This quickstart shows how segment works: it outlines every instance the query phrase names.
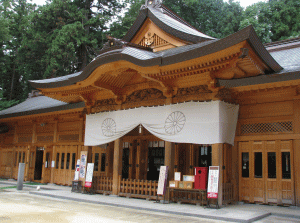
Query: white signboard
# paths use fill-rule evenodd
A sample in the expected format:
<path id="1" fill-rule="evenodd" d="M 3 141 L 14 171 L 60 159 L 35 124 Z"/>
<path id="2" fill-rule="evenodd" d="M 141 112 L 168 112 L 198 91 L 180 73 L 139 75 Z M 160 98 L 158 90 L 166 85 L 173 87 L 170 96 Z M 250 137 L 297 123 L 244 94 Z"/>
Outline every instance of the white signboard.
<path id="1" fill-rule="evenodd" d="M 77 162 L 76 166 L 74 180 L 76 180 L 74 181 L 79 180 L 79 171 L 80 163 L 80 159 L 78 159 Z"/>
<path id="2" fill-rule="evenodd" d="M 92 183 L 93 173 L 94 167 L 94 163 L 88 163 L 87 166 L 86 178 L 85 183 L 85 187 L 91 187 Z"/>
<path id="3" fill-rule="evenodd" d="M 55 166 L 55 161 L 52 161 L 51 163 L 51 167 L 54 168 Z"/>
<path id="4" fill-rule="evenodd" d="M 177 181 L 181 181 L 181 172 L 175 172 L 174 175 L 174 180 Z"/>
<path id="5" fill-rule="evenodd" d="M 207 198 L 212 198 L 217 199 L 218 197 L 218 193 L 219 175 L 219 166 L 210 166 L 209 169 L 208 183 L 207 194 Z"/>
<path id="6" fill-rule="evenodd" d="M 164 195 L 165 193 L 167 182 L 168 170 L 168 166 L 161 166 L 160 169 L 159 180 L 158 184 L 157 195 Z"/>

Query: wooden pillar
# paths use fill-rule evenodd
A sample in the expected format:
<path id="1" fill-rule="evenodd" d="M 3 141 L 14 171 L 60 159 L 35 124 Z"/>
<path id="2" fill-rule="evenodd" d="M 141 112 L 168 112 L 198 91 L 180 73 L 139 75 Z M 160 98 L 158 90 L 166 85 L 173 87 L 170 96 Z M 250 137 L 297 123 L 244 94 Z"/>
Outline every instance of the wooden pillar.
<path id="1" fill-rule="evenodd" d="M 136 179 L 140 179 L 140 162 L 141 158 L 140 160 L 141 156 L 141 140 L 137 140 L 137 147 L 136 162 Z"/>
<path id="2" fill-rule="evenodd" d="M 165 141 L 165 166 L 168 166 L 169 168 L 168 179 L 170 180 L 174 180 L 174 166 L 175 150 L 175 143 Z"/>
<path id="3" fill-rule="evenodd" d="M 239 199 L 239 168 L 242 168 L 240 167 L 239 166 L 239 159 L 242 159 L 240 158 L 239 157 L 238 146 L 238 142 L 235 142 L 234 147 L 232 147 L 232 154 L 230 162 L 232 163 L 231 168 L 232 177 L 232 181 L 231 181 L 233 185 L 233 197 L 234 201 L 238 201 Z"/>
<path id="4" fill-rule="evenodd" d="M 122 141 L 120 137 L 119 139 L 115 140 L 114 143 L 114 153 L 113 170 L 113 184 L 112 189 L 113 195 L 118 195 L 119 191 L 118 192 L 119 186 L 119 176 L 121 175 L 122 167 L 122 152 L 123 148 L 122 145 Z"/>
<path id="5" fill-rule="evenodd" d="M 293 163 L 293 165 L 291 165 L 292 171 L 291 175 L 292 173 L 294 176 L 294 194 L 293 194 L 295 201 L 296 206 L 300 206 L 300 171 L 295 171 L 300 169 L 300 164 L 299 160 L 300 154 L 300 140 L 296 139 L 298 140 L 294 140 L 293 144 L 293 148 L 291 152 L 293 151 L 293 154 L 290 156 L 294 158 Z M 300 132 L 300 100 L 298 95 L 298 98 L 294 100 L 294 124 L 293 122 L 294 133 L 298 134 L 299 136 Z"/>
<path id="6" fill-rule="evenodd" d="M 175 143 L 175 152 L 174 167 L 174 172 L 178 172 L 179 166 L 179 144 L 177 143 Z"/>
<path id="7" fill-rule="evenodd" d="M 219 180 L 218 197 L 218 202 L 219 206 L 222 206 L 223 196 L 223 148 L 224 144 L 219 143 L 217 144 L 213 144 L 212 147 L 212 166 L 219 166 Z"/>
<path id="8" fill-rule="evenodd" d="M 194 175 L 194 164 L 195 166 L 194 157 L 195 159 L 194 154 L 194 144 L 189 144 L 189 172 L 188 170 L 189 174 L 190 175 Z"/>
<path id="9" fill-rule="evenodd" d="M 92 146 L 87 146 L 87 148 L 86 148 L 88 152 L 87 159 L 87 163 L 92 163 L 92 154 L 93 156 L 92 151 Z"/>
<path id="10" fill-rule="evenodd" d="M 53 146 L 52 159 L 52 161 L 50 165 L 51 165 L 51 176 L 50 183 L 53 184 L 54 182 L 54 178 L 55 168 L 56 162 L 55 164 L 56 160 L 56 153 L 55 155 L 56 150 L 56 146 Z M 52 163 L 54 160 L 55 165 L 53 166 L 52 167 Z M 77 164 L 77 161 L 76 162 Z"/>
<path id="11" fill-rule="evenodd" d="M 134 169 L 133 165 L 134 165 L 133 163 L 134 147 L 132 142 L 131 141 L 129 148 L 129 168 L 128 179 L 132 179 L 133 177 L 133 167 Z"/>
<path id="12" fill-rule="evenodd" d="M 106 151 L 106 156 L 105 171 L 105 176 L 108 177 L 109 175 L 109 163 L 111 162 L 110 159 L 111 161 L 110 155 L 110 151 L 112 148 L 111 149 L 110 144 L 107 144 Z"/>
<path id="13" fill-rule="evenodd" d="M 9 157 L 9 151 L 5 154 L 7 154 L 6 158 L 10 160 L 10 168 L 11 166 L 10 171 L 10 179 L 14 178 L 13 177 L 14 165 L 14 159 L 15 155 L 16 147 L 13 147 L 11 150 L 12 156 Z M 18 160 L 18 157 L 17 158 Z"/>
<path id="14" fill-rule="evenodd" d="M 44 146 L 43 155 L 42 171 L 41 179 L 41 183 L 44 183 L 45 173 L 45 169 L 46 155 L 46 146 Z"/>
<path id="15" fill-rule="evenodd" d="M 25 168 L 24 180 L 27 181 L 29 180 L 29 169 L 30 153 L 30 146 L 28 146 L 27 149 L 26 153 Z"/>

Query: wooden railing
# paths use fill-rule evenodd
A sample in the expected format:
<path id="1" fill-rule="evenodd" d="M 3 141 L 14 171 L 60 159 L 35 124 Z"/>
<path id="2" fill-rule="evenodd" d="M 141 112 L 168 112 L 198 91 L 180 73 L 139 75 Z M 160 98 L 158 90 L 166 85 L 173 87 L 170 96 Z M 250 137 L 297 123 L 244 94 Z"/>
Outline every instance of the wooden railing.
<path id="1" fill-rule="evenodd" d="M 156 195 L 157 188 L 158 186 L 158 182 L 156 181 L 143 180 L 129 179 L 120 179 L 119 191 L 119 195 L 122 196 L 135 197 L 142 198 L 155 199 Z"/>
<path id="2" fill-rule="evenodd" d="M 112 190 L 113 179 L 112 177 L 98 176 L 94 176 L 93 179 L 93 184 L 92 182 L 93 188 L 92 188 L 96 193 L 111 194 Z"/>
<path id="3" fill-rule="evenodd" d="M 233 184 L 231 183 L 224 183 L 223 186 L 223 203 L 226 204 L 231 203 L 233 200 Z"/>

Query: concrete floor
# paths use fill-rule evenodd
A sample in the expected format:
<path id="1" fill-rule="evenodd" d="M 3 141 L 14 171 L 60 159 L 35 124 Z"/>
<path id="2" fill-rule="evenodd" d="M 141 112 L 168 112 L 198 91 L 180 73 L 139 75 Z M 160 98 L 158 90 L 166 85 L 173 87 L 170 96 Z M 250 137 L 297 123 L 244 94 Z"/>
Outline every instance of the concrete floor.
<path id="1" fill-rule="evenodd" d="M 192 222 L 190 223 L 203 222 L 212 223 L 221 221 L 206 219 L 195 217 L 182 216 L 171 214 L 131 209 L 95 204 L 76 202 L 68 200 L 56 199 L 48 197 L 42 197 L 35 195 L 31 195 L 27 193 L 11 192 L 2 192 L 0 194 L 0 223 L 22 222 L 27 223 L 37 222 L 42 223 L 47 222 L 60 223 L 88 223 L 103 222 L 107 223 L 140 222 L 167 223 Z"/>
<path id="2" fill-rule="evenodd" d="M 54 185 L 41 185 L 41 189 L 37 190 L 36 186 L 24 185 L 23 191 L 19 191 L 15 188 L 1 189 L 2 188 L 16 185 L 15 181 L 0 180 L 0 223 L 5 222 L 79 222 L 83 223 L 88 222 L 170 222 L 236 222 L 285 223 L 300 223 L 300 208 L 294 206 L 288 207 L 264 205 L 252 204 L 238 204 L 225 206 L 218 210 L 194 205 L 182 204 L 159 204 L 141 199 L 133 199 L 100 195 L 90 195 L 78 193 L 72 193 L 70 187 Z"/>

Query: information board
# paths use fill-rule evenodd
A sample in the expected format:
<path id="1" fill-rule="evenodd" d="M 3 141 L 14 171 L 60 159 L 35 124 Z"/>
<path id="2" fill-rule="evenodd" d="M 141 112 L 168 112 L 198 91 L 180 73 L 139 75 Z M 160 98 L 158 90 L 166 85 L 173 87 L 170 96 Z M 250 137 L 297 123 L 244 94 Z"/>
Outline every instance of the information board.
<path id="1" fill-rule="evenodd" d="M 80 160 L 79 175 L 79 180 L 84 181 L 85 181 L 85 173 L 86 169 L 87 157 L 87 151 L 81 151 Z"/>
<path id="2" fill-rule="evenodd" d="M 87 166 L 86 178 L 85 183 L 85 187 L 89 187 L 90 188 L 92 184 L 93 173 L 94 167 L 94 163 L 88 163 Z"/>
<path id="3" fill-rule="evenodd" d="M 158 184 L 157 195 L 164 195 L 166 190 L 167 181 L 168 173 L 168 166 L 161 166 L 160 169 L 159 180 Z"/>
<path id="4" fill-rule="evenodd" d="M 207 198 L 212 198 L 216 199 L 218 198 L 218 194 L 219 176 L 219 166 L 210 166 L 209 168 L 208 183 L 207 194 Z"/>

